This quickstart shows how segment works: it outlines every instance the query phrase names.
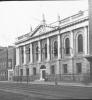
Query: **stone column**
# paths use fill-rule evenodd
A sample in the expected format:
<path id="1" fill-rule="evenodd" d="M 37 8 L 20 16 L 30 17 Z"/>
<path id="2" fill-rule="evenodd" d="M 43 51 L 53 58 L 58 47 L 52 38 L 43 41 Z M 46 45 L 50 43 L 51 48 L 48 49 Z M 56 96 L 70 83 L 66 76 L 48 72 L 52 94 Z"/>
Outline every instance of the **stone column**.
<path id="1" fill-rule="evenodd" d="M 47 38 L 47 61 L 51 60 L 50 59 L 50 49 L 49 51 L 50 47 L 49 49 L 50 43 L 49 42 L 49 38 Z"/>
<path id="2" fill-rule="evenodd" d="M 70 48 L 70 54 L 72 58 L 71 59 L 71 63 L 72 69 L 71 67 L 72 73 L 71 71 L 72 75 L 72 79 L 74 80 L 75 69 L 74 60 L 74 55 L 75 51 L 74 47 L 75 49 L 74 45 L 75 39 L 74 41 L 73 35 L 73 31 L 71 29 L 70 33 L 71 31 L 70 38 L 70 46 L 71 50 Z"/>
<path id="3" fill-rule="evenodd" d="M 23 47 L 24 51 L 24 64 L 26 64 L 26 46 Z"/>
<path id="4" fill-rule="evenodd" d="M 19 60 L 20 62 L 19 51 L 19 47 L 16 47 L 16 65 L 17 67 L 20 63 Z"/>
<path id="5" fill-rule="evenodd" d="M 30 45 L 30 63 L 34 62 L 33 61 L 33 57 L 32 48 L 32 42 Z"/>
<path id="6" fill-rule="evenodd" d="M 38 62 L 41 62 L 41 44 L 39 40 L 38 43 L 38 56 L 39 54 Z"/>
<path id="7" fill-rule="evenodd" d="M 19 71 L 20 59 L 20 51 L 19 47 L 16 47 L 16 66 L 14 70 L 14 76 L 18 76 L 20 74 L 18 73 Z"/>
<path id="8" fill-rule="evenodd" d="M 58 59 L 62 58 L 61 57 L 60 48 L 60 35 L 58 35 Z"/>
<path id="9" fill-rule="evenodd" d="M 73 58 L 74 55 L 74 46 L 73 45 L 75 44 L 72 44 L 76 41 L 73 40 L 73 32 L 71 31 L 70 31 L 71 33 L 70 37 L 71 35 L 70 40 L 70 53 Z"/>

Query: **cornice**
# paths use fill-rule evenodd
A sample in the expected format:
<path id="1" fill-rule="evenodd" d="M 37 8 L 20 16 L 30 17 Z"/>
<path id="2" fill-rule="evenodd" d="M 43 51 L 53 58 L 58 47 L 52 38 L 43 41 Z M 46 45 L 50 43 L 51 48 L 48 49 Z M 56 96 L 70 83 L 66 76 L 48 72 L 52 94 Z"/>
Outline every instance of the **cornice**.
<path id="1" fill-rule="evenodd" d="M 53 32 L 55 32 L 59 30 L 61 31 L 62 30 L 69 27 L 83 22 L 89 19 L 88 16 L 87 17 L 80 19 L 79 19 L 75 21 L 73 21 L 63 25 L 64 26 L 60 26 L 60 28 L 57 28 L 50 31 L 48 31 L 44 33 L 37 36 L 31 37 L 28 38 L 20 41 L 15 42 L 15 45 L 17 45 L 21 43 L 23 43 L 32 39 L 33 39 L 44 36 L 45 35 L 47 35 Z"/>

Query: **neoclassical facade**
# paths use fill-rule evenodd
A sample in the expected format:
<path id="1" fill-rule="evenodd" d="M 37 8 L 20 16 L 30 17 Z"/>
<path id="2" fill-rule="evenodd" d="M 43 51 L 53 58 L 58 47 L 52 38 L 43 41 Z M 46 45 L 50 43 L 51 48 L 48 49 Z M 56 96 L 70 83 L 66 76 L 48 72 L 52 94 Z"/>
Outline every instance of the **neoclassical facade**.
<path id="1" fill-rule="evenodd" d="M 58 81 L 67 80 L 71 80 L 80 81 L 83 79 L 83 75 L 86 74 L 91 75 L 91 63 L 90 65 L 91 62 L 86 58 L 90 56 L 89 47 L 89 20 L 88 11 L 79 11 L 78 13 L 67 18 L 60 20 L 62 19 L 58 18 L 58 21 L 52 24 L 46 24 L 44 17 L 42 23 L 39 25 L 32 31 L 31 32 L 17 38 L 15 45 L 16 45 L 16 65 L 15 69 L 14 74 L 15 79 L 21 77 L 22 81 L 29 79 L 29 81 L 38 80 L 42 80 L 46 79 L 49 81 L 54 81 L 56 78 Z"/>

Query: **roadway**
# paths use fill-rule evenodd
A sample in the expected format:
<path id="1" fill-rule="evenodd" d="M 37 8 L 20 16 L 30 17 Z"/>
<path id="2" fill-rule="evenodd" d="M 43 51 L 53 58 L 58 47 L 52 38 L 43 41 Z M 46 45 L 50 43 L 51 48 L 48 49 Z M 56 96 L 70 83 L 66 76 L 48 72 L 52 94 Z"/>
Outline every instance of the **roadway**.
<path id="1" fill-rule="evenodd" d="M 33 84 L 17 83 L 1 82 L 0 83 L 0 91 L 6 92 L 15 93 L 22 95 L 30 96 L 31 97 L 42 98 L 42 100 L 47 99 L 57 99 L 55 100 L 60 99 L 91 99 L 92 97 L 92 87 L 87 87 L 71 86 L 64 86 L 60 85 L 54 86 L 56 85 L 41 84 Z"/>

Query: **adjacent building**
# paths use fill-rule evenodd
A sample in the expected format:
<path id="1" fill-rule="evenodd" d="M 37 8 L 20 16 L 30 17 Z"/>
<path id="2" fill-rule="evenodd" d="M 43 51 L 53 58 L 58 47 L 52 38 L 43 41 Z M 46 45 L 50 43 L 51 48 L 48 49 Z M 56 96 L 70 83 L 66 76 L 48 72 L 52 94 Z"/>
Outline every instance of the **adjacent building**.
<path id="1" fill-rule="evenodd" d="M 88 57 L 90 57 L 90 49 L 91 47 L 90 42 L 92 43 L 90 40 L 89 24 L 89 17 L 88 10 L 84 11 L 79 11 L 77 14 L 73 15 L 61 20 L 59 16 L 58 19 L 58 21 L 54 23 L 50 24 L 46 24 L 46 21 L 43 15 L 43 19 L 40 25 L 39 25 L 33 30 L 31 32 L 17 38 L 15 45 L 16 45 L 16 64 L 14 72 L 14 77 L 17 79 L 21 77 L 22 81 L 27 80 L 27 77 L 30 81 L 35 80 L 42 80 L 46 79 L 49 81 L 53 81 L 56 79 L 59 81 L 65 80 L 72 81 L 79 81 L 83 80 L 85 74 L 91 77 L 92 69 L 91 63 L 92 63 L 89 59 L 88 61 Z"/>
<path id="2" fill-rule="evenodd" d="M 11 80 L 12 80 L 14 67 L 15 67 L 16 59 L 16 51 L 15 47 L 11 46 L 7 46 L 9 47 L 1 47 L 0 50 L 0 81 Z"/>

